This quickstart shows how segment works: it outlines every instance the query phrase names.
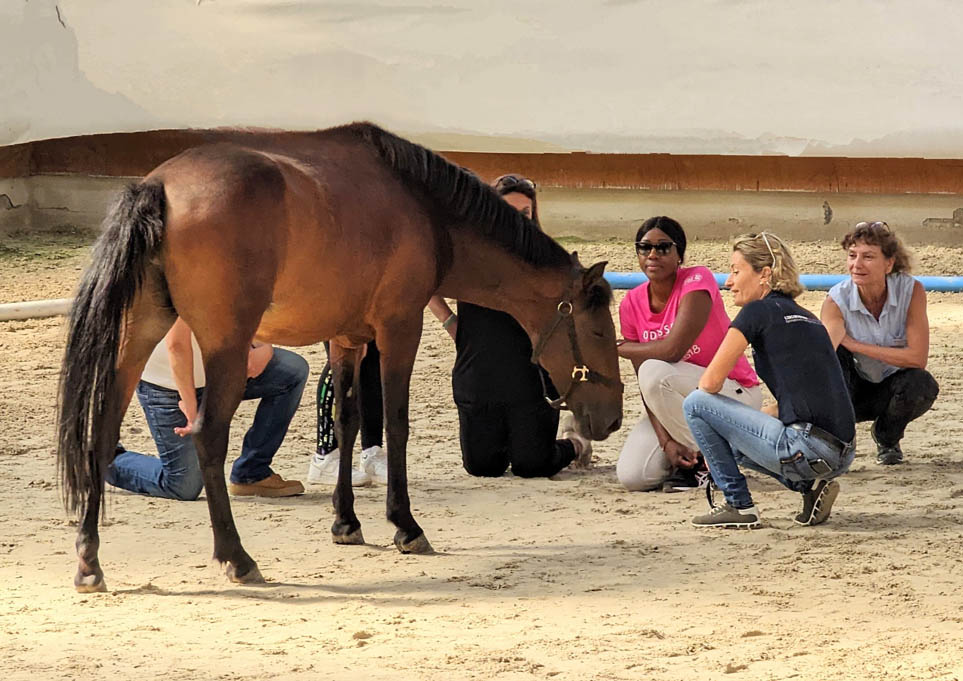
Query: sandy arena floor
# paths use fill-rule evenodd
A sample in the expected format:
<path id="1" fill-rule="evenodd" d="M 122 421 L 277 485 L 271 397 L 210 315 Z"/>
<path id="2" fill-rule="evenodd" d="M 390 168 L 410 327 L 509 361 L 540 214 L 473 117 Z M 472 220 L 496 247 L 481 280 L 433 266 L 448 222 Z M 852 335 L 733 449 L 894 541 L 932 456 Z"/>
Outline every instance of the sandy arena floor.
<path id="1" fill-rule="evenodd" d="M 233 508 L 246 547 L 270 582 L 266 587 L 239 588 L 210 563 L 211 539 L 205 502 L 180 503 L 111 492 L 100 552 L 110 592 L 83 596 L 73 591 L 75 524 L 64 515 L 57 490 L 54 454 L 55 393 L 64 333 L 63 319 L 0 323 L 0 478 L 6 486 L 0 498 L 0 671 L 5 679 L 143 678 L 190 679 L 688 679 L 726 675 L 733 679 L 963 679 L 963 523 L 963 406 L 963 295 L 930 294 L 931 369 L 943 388 L 936 407 L 907 431 L 904 467 L 877 468 L 866 424 L 859 427 L 859 454 L 828 524 L 812 529 L 792 525 L 799 499 L 766 479 L 750 482 L 768 526 L 756 532 L 698 532 L 687 521 L 706 504 L 701 494 L 626 493 L 613 474 L 624 431 L 597 445 L 595 467 L 586 473 L 564 472 L 554 480 L 472 479 L 461 471 L 455 410 L 450 398 L 451 343 L 436 323 L 427 325 L 413 380 L 410 470 L 412 505 L 438 555 L 402 557 L 391 545 L 393 529 L 384 519 L 384 487 L 358 490 L 357 507 L 369 545 L 349 548 L 331 544 L 329 489 L 313 487 L 300 499 L 234 501 Z M 86 236 L 63 234 L 6 240 L 0 247 L 0 302 L 69 296 L 86 257 Z M 314 377 L 275 466 L 286 477 L 302 477 L 314 442 Z M 616 271 L 636 268 L 626 243 L 567 241 L 587 262 L 607 257 Z M 802 271 L 842 271 L 842 254 L 830 243 L 796 243 Z M 916 248 L 923 274 L 963 273 L 963 250 Z M 729 258 L 725 244 L 694 242 L 687 260 L 723 270 Z M 122 440 L 131 449 L 152 450 L 141 411 L 135 405 L 128 414 Z M 637 419 L 642 405 L 628 363 L 624 363 L 626 424 Z M 316 375 L 325 359 L 319 346 L 303 349 Z M 816 311 L 825 294 L 809 292 L 800 301 Z M 236 426 L 250 423 L 251 405 L 243 406 Z M 232 448 L 236 452 L 243 427 L 235 427 Z"/>

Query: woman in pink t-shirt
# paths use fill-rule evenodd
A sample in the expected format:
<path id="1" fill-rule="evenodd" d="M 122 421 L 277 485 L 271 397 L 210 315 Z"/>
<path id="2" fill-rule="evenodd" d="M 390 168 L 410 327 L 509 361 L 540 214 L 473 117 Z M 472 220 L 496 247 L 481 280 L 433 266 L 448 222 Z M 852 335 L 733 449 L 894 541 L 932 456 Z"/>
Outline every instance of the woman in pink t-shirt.
<path id="1" fill-rule="evenodd" d="M 712 272 L 704 266 L 682 267 L 687 239 L 681 225 L 671 218 L 661 216 L 648 219 L 639 228 L 635 241 L 640 267 L 649 280 L 629 292 L 620 304 L 620 320 L 623 339 L 619 341 L 619 355 L 631 361 L 637 374 L 646 414 L 628 435 L 617 464 L 617 476 L 625 487 L 634 491 L 661 488 L 665 491 L 679 491 L 703 486 L 709 478 L 704 463 L 683 415 L 682 402 L 689 393 L 696 389 L 703 372 L 715 354 L 729 327 L 730 322 Z M 762 394 L 758 378 L 746 359 L 741 357 L 727 379 L 720 393 L 756 409 L 761 407 Z"/>

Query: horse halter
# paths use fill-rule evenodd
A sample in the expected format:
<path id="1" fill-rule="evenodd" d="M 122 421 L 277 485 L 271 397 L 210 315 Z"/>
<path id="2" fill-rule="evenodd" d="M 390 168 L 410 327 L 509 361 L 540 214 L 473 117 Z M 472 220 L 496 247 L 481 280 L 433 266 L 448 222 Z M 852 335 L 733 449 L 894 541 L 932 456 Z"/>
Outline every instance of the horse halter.
<path id="1" fill-rule="evenodd" d="M 544 371 L 540 369 L 539 374 L 542 384 L 544 397 L 549 405 L 556 410 L 569 409 L 568 400 L 577 386 L 586 383 L 597 383 L 605 386 L 624 390 L 624 386 L 619 378 L 613 379 L 590 369 L 583 360 L 578 340 L 576 327 L 573 315 L 574 309 L 570 294 L 581 271 L 578 267 L 574 273 L 573 279 L 568 291 L 562 301 L 558 303 L 556 315 L 540 336 L 537 344 L 534 348 L 531 359 L 533 364 L 538 364 L 538 360 L 549 340 L 559 326 L 564 320 L 568 320 L 568 335 L 574 363 L 571 375 L 571 380 L 567 390 L 556 399 L 550 399 L 544 375 Z"/>

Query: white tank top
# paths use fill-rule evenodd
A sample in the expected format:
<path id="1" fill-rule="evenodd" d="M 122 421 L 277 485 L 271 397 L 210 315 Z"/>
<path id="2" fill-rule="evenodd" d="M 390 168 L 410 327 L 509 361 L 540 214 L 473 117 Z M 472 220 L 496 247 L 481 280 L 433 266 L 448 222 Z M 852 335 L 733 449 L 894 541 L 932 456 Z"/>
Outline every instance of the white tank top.
<path id="1" fill-rule="evenodd" d="M 166 344 L 166 340 L 162 340 L 154 349 L 141 375 L 141 380 L 165 388 L 176 391 L 177 387 L 173 375 L 169 355 Z M 193 362 L 194 384 L 197 389 L 205 386 L 206 382 L 202 356 L 194 334 L 191 333 L 191 342 L 193 353 Z"/>

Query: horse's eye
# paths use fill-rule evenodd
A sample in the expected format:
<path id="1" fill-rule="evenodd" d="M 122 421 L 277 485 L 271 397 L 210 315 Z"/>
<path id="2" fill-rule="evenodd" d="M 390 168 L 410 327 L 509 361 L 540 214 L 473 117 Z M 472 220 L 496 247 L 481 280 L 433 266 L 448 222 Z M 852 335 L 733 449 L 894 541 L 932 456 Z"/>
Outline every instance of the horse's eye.
<path id="1" fill-rule="evenodd" d="M 606 336 L 604 332 L 596 330 L 592 330 L 592 335 L 598 338 L 604 339 Z"/>

